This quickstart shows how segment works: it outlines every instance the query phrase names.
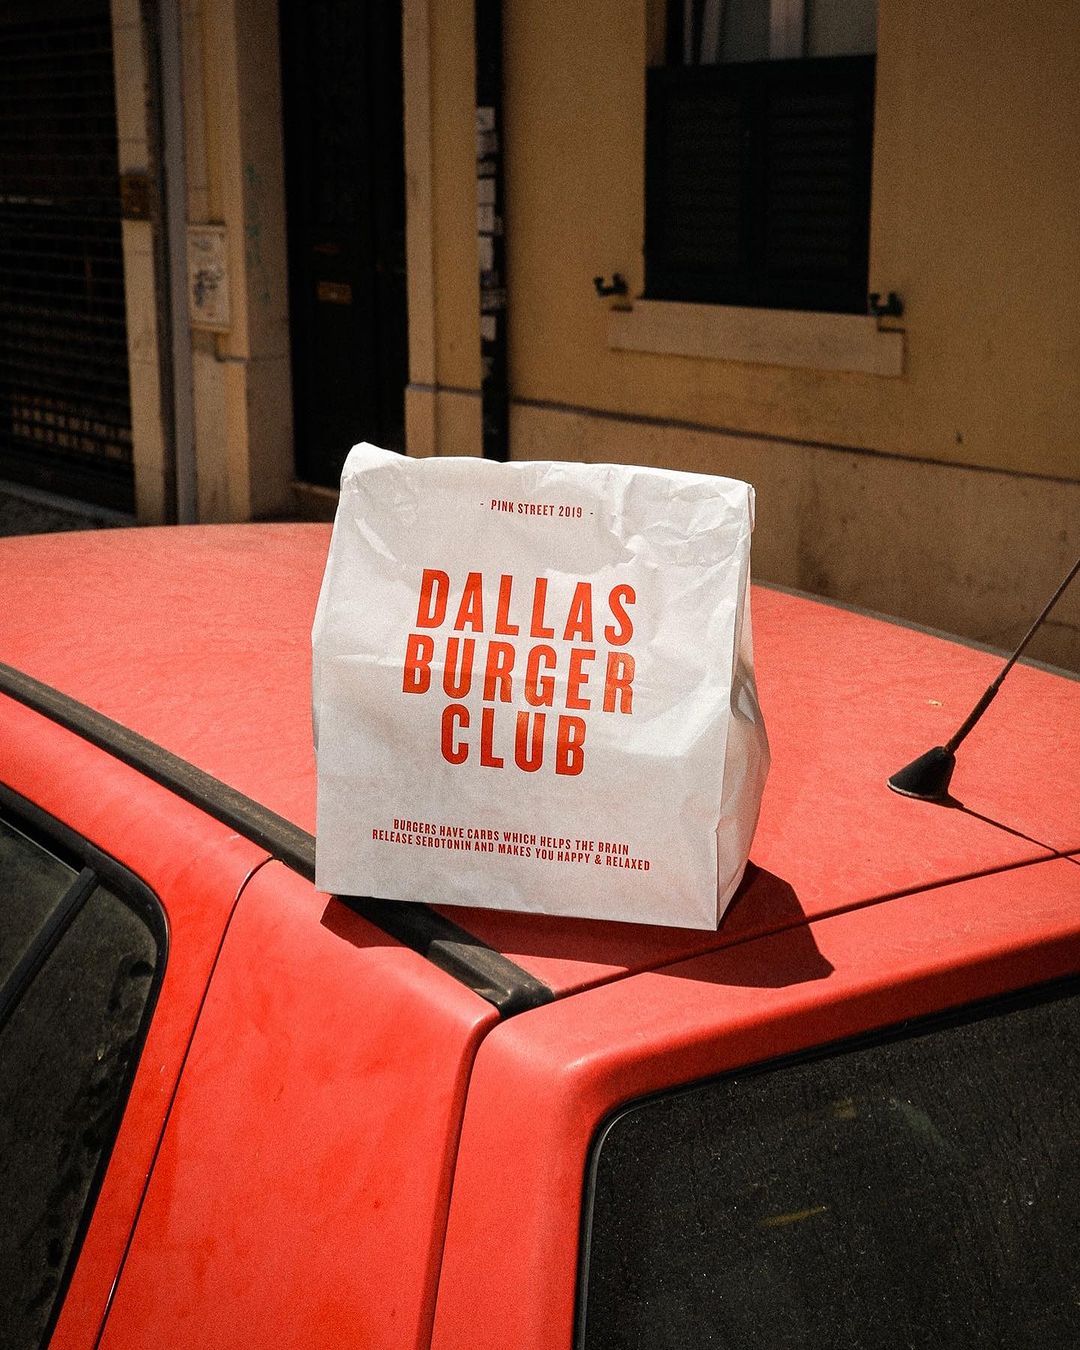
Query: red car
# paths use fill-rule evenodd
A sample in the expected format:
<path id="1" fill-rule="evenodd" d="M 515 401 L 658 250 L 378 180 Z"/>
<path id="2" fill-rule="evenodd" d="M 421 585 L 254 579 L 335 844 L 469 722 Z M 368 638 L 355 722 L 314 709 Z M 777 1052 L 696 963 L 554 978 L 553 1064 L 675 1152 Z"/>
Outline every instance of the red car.
<path id="1" fill-rule="evenodd" d="M 576 1347 L 1074 1347 L 1080 1344 L 1080 985 L 1080 697 L 1073 679 L 1021 664 L 961 752 L 948 804 L 908 800 L 885 789 L 888 774 L 951 733 L 1001 664 L 994 654 L 803 597 L 759 587 L 753 599 L 757 669 L 774 761 L 746 883 L 716 933 L 642 927 L 327 896 L 314 890 L 309 632 L 329 536 L 321 525 L 114 531 L 0 540 L 0 1342 L 6 1347 L 435 1347 L 440 1350 Z"/>

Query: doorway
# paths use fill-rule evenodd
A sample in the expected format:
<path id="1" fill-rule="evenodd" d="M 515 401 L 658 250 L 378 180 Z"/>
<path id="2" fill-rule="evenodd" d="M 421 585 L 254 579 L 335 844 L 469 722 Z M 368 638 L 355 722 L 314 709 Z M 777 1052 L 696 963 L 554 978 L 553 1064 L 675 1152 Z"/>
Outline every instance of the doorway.
<path id="1" fill-rule="evenodd" d="M 407 378 L 407 351 L 401 2 L 389 0 L 281 0 L 282 69 L 293 391 L 297 479 L 336 488 L 348 448 L 362 439 L 396 451 L 404 451 L 404 391 Z"/>

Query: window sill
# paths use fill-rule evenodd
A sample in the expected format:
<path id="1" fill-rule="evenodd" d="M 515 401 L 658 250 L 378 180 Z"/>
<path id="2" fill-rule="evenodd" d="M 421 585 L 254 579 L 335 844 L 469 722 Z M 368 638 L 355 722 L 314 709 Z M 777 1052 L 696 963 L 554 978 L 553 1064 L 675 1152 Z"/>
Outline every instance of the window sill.
<path id="1" fill-rule="evenodd" d="M 904 374 L 904 330 L 879 328 L 878 320 L 870 316 L 794 311 L 661 301 L 638 300 L 628 309 L 611 309 L 607 344 L 613 349 L 804 369 L 861 373 L 896 378 Z"/>

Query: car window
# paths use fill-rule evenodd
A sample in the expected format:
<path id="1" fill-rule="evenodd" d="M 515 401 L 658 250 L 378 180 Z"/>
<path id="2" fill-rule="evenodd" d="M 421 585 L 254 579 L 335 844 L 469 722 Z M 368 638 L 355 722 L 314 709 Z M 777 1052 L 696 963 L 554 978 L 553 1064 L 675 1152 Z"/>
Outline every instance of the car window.
<path id="1" fill-rule="evenodd" d="M 93 1207 L 133 1075 L 164 954 L 164 929 L 160 911 L 136 882 L 127 895 L 124 886 L 104 885 L 91 867 L 77 871 L 8 823 L 0 823 L 0 922 L 7 979 L 0 986 L 0 1258 L 0 1344 L 7 1350 L 31 1350 L 48 1338 Z"/>
<path id="2" fill-rule="evenodd" d="M 1010 1001 L 975 1017 L 914 1027 L 855 1048 L 742 1073 L 630 1108 L 611 1122 L 594 1157 L 578 1344 L 587 1347 L 840 1347 L 869 1350 L 890 1346 L 959 1350 L 1070 1350 L 1080 1344 L 1080 1095 L 1080 999 L 1075 981 L 1068 990 Z"/>
<path id="3" fill-rule="evenodd" d="M 0 885 L 2 889 L 2 922 L 0 926 L 0 989 L 6 985 L 20 961 L 25 958 L 35 936 L 42 928 L 75 878 L 76 871 L 25 836 L 11 824 L 0 819 Z"/>

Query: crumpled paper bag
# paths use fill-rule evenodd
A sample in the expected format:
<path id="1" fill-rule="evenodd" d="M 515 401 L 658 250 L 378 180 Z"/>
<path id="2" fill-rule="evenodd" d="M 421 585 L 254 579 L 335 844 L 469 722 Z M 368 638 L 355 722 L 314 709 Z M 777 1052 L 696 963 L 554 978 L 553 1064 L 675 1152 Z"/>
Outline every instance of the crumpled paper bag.
<path id="1" fill-rule="evenodd" d="M 768 746 L 754 686 L 748 587 L 754 489 L 738 480 L 645 468 L 556 462 L 499 464 L 467 458 L 410 459 L 363 444 L 349 454 L 313 631 L 313 698 L 318 770 L 316 885 L 335 893 L 713 929 L 743 875 L 768 767 Z"/>

